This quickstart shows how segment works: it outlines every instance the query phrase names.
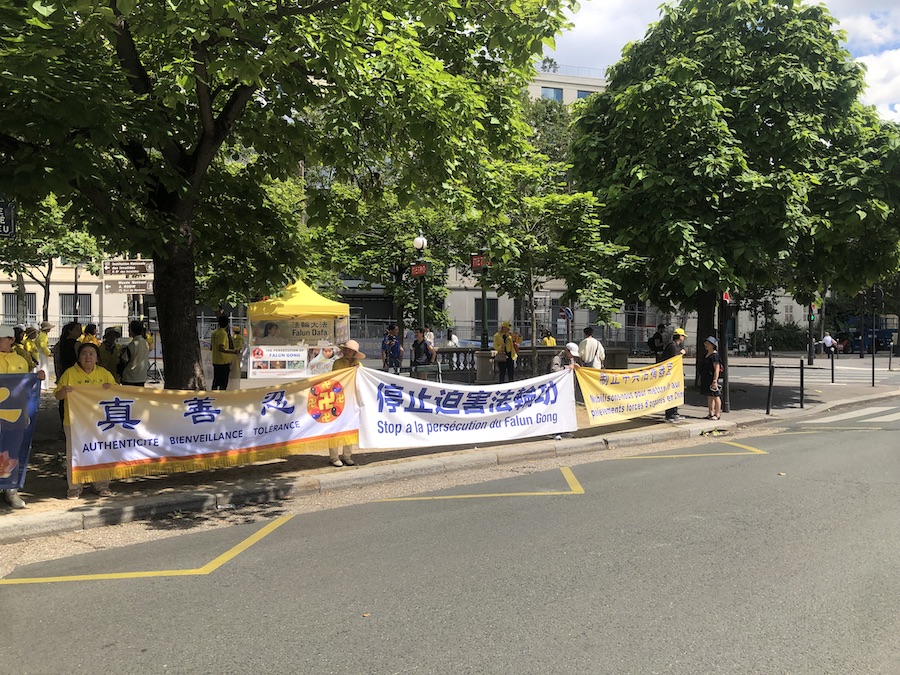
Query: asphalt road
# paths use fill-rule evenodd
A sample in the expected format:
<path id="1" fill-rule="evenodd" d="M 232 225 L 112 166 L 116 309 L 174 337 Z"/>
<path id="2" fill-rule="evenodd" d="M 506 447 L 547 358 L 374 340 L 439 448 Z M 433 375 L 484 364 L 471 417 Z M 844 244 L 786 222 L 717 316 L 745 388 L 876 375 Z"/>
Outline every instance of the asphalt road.
<path id="1" fill-rule="evenodd" d="M 261 530 L 259 522 L 20 567 L 0 587 L 0 620 L 7 628 L 0 673 L 126 672 L 135 673 L 900 673 L 900 503 L 900 460 L 894 438 L 900 426 L 900 403 L 873 407 L 829 412 L 777 434 L 679 449 L 657 455 L 579 465 L 569 474 L 559 469 L 432 493 L 435 499 L 371 503 L 270 520 L 272 530 L 255 542 L 246 539 Z M 78 574 L 110 574 L 112 578 L 64 580 Z M 39 583 L 8 584 L 13 579 L 45 579 Z"/>

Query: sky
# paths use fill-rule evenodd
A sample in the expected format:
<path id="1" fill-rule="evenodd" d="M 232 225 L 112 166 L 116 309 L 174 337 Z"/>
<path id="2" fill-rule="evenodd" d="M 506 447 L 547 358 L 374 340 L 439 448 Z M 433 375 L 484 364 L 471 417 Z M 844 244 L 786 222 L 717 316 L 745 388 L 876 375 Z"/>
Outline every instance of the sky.
<path id="1" fill-rule="evenodd" d="M 865 102 L 877 107 L 883 117 L 900 122 L 900 2 L 896 0 L 827 0 L 825 4 L 847 36 L 846 47 L 855 58 L 867 66 Z M 628 43 L 642 38 L 649 25 L 659 19 L 659 7 L 664 0 L 583 0 L 580 11 L 572 17 L 575 27 L 557 39 L 556 50 L 545 53 L 560 65 L 579 68 L 574 74 L 603 77 L 607 67 L 619 60 L 622 48 Z"/>

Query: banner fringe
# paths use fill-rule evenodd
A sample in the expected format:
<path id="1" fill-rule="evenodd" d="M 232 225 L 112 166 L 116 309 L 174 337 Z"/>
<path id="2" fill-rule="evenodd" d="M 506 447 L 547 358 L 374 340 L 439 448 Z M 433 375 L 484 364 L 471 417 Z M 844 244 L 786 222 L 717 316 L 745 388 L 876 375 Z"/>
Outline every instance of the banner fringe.
<path id="1" fill-rule="evenodd" d="M 127 478 L 233 467 L 290 456 L 328 450 L 358 443 L 358 431 L 354 430 L 330 438 L 292 441 L 286 444 L 268 448 L 239 450 L 225 455 L 205 458 L 193 458 L 180 460 L 176 457 L 169 457 L 162 461 L 156 461 L 138 464 L 118 466 L 100 469 L 81 469 L 73 466 L 73 481 L 77 483 L 87 483 L 123 479 Z"/>

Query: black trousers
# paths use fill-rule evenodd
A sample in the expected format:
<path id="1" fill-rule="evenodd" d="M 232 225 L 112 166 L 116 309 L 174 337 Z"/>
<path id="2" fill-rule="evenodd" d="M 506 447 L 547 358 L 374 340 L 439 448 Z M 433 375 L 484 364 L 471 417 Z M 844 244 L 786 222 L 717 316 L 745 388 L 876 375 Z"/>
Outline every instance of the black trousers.
<path id="1" fill-rule="evenodd" d="M 212 390 L 225 390 L 227 387 L 230 371 L 231 364 L 213 364 L 213 377 Z"/>

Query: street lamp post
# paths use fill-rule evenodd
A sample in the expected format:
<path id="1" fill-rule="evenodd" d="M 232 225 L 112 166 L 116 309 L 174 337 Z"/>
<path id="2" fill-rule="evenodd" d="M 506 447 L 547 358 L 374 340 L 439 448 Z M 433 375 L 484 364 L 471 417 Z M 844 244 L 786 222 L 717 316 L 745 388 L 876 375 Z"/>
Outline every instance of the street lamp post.
<path id="1" fill-rule="evenodd" d="M 428 267 L 426 267 L 419 275 L 418 286 L 418 327 L 424 329 L 425 322 L 424 278 Z M 414 239 L 413 244 L 419 255 L 419 265 L 425 265 L 424 254 L 427 247 L 427 240 L 424 236 L 420 235 Z"/>

